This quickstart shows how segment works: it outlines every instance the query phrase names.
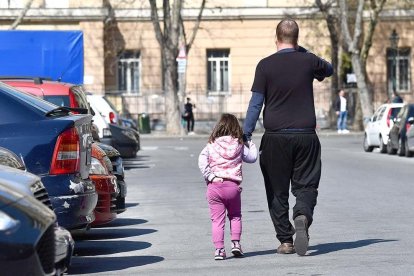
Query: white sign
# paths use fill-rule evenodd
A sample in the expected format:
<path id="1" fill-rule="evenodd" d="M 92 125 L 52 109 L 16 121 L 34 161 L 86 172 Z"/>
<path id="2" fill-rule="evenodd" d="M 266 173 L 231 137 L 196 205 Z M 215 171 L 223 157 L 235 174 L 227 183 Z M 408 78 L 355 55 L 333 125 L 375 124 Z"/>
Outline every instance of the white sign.
<path id="1" fill-rule="evenodd" d="M 185 73 L 186 71 L 187 59 L 179 58 L 175 59 L 177 60 L 178 64 L 177 72 L 180 73 Z"/>

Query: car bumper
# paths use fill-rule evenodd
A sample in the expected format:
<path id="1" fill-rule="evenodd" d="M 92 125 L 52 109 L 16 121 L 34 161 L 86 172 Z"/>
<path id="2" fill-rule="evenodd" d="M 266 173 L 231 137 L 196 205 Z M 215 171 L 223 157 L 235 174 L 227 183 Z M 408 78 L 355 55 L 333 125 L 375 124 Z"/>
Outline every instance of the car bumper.
<path id="1" fill-rule="evenodd" d="M 74 241 L 69 231 L 59 226 L 55 226 L 55 259 L 56 267 L 55 265 L 56 270 L 62 273 L 65 272 L 70 265 L 73 252 L 74 248 Z"/>
<path id="2" fill-rule="evenodd" d="M 116 205 L 116 198 L 119 194 L 118 187 L 116 181 L 116 177 L 112 175 L 90 175 L 91 179 L 95 185 L 98 196 L 98 201 L 96 207 L 94 211 L 95 216 L 95 220 L 92 224 L 92 226 L 104 224 L 109 222 L 115 219 L 117 214 Z"/>
<path id="3" fill-rule="evenodd" d="M 119 189 L 119 193 L 116 199 L 116 209 L 118 214 L 122 213 L 122 212 L 126 211 L 125 199 L 127 194 L 127 187 L 126 183 L 122 180 L 117 180 L 118 187 Z"/>
<path id="4" fill-rule="evenodd" d="M 96 206 L 98 198 L 94 185 L 90 179 L 80 180 L 71 175 L 60 175 L 56 176 L 48 176 L 41 179 L 49 193 L 54 211 L 56 213 L 59 225 L 69 230 L 78 230 L 87 229 L 89 224 L 93 222 L 95 218 L 93 211 Z"/>

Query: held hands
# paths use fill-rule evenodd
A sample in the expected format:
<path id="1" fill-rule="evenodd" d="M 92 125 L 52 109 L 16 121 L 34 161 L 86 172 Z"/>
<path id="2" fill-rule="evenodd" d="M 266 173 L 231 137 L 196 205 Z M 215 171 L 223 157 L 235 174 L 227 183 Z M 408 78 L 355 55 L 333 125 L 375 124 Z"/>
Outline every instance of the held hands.
<path id="1" fill-rule="evenodd" d="M 222 178 L 218 177 L 214 177 L 212 181 L 213 183 L 216 182 L 222 182 L 225 180 Z"/>

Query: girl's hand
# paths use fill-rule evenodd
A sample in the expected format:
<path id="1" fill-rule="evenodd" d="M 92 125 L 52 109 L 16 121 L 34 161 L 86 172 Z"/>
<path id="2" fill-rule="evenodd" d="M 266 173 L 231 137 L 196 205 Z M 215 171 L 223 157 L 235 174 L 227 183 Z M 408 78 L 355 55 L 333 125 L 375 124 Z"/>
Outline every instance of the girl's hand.
<path id="1" fill-rule="evenodd" d="M 223 178 L 222 178 L 217 177 L 213 178 L 212 182 L 223 182 L 224 181 Z"/>

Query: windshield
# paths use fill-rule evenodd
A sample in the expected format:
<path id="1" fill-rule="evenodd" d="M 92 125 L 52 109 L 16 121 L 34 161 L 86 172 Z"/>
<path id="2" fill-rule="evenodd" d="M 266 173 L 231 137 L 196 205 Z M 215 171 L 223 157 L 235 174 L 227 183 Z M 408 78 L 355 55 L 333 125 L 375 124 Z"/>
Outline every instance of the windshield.
<path id="1" fill-rule="evenodd" d="M 45 113 L 56 108 L 56 106 L 55 105 L 48 102 L 30 94 L 16 89 L 10 86 L 0 82 L 0 89 L 6 93 L 15 97 L 29 105 L 35 107 Z"/>
<path id="2" fill-rule="evenodd" d="M 43 99 L 58 106 L 65 106 L 70 107 L 70 101 L 69 96 L 65 96 L 61 95 L 63 96 L 46 96 L 42 97 L 45 98 Z"/>

